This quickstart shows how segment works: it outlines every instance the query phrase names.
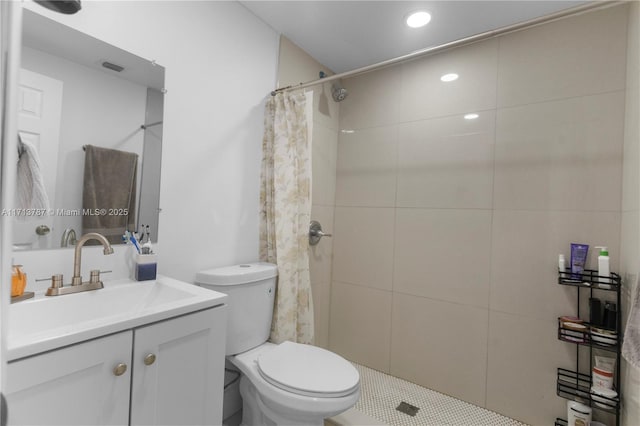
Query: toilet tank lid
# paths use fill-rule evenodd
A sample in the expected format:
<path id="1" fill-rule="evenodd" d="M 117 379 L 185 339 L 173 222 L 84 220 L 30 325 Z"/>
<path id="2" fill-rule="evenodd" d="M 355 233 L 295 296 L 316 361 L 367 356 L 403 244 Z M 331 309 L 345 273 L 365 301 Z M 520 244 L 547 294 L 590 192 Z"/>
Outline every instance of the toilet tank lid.
<path id="1" fill-rule="evenodd" d="M 271 278 L 277 276 L 277 265 L 264 262 L 258 262 L 215 268 L 201 271 L 196 274 L 196 283 L 200 284 L 225 285 L 232 285 L 249 283 Z"/>

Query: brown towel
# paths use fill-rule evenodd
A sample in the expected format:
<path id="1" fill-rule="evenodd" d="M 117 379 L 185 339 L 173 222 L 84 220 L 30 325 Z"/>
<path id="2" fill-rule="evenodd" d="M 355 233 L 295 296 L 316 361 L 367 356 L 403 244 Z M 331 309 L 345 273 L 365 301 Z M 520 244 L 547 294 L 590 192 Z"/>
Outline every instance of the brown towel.
<path id="1" fill-rule="evenodd" d="M 110 243 L 122 243 L 122 236 L 126 230 L 135 231 L 136 184 L 138 154 L 86 145 L 85 150 L 84 184 L 83 189 L 83 217 L 82 221 L 83 233 L 96 232 L 105 236 Z"/>

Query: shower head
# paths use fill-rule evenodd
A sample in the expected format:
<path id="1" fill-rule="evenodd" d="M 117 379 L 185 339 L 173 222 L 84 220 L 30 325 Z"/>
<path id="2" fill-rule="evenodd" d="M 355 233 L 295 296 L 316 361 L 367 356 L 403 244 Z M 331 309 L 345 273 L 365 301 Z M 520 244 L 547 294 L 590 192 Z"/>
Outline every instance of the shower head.
<path id="1" fill-rule="evenodd" d="M 332 96 L 334 100 L 334 101 L 339 102 L 343 101 L 348 95 L 348 91 L 344 88 L 333 84 L 332 89 Z"/>

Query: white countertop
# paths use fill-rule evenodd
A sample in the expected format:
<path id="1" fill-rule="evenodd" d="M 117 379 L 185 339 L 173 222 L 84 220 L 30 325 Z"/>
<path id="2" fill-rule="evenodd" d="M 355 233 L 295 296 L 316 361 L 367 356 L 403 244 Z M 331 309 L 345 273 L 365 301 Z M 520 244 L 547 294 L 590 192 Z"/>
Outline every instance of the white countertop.
<path id="1" fill-rule="evenodd" d="M 58 296 L 45 296 L 43 291 L 37 292 L 34 298 L 15 303 L 10 306 L 7 348 L 8 361 L 12 361 L 46 351 L 185 314 L 225 304 L 227 296 L 221 293 L 167 277 L 158 275 L 157 279 L 152 281 L 136 281 L 128 279 L 105 281 L 103 289 Z"/>

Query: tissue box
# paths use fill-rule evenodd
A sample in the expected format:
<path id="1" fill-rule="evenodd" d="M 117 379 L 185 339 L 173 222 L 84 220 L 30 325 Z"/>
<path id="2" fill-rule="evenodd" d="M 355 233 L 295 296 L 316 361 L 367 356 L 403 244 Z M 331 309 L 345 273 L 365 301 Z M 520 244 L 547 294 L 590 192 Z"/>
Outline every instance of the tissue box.
<path id="1" fill-rule="evenodd" d="M 135 279 L 138 281 L 155 280 L 157 272 L 157 254 L 137 254 L 135 260 Z"/>

